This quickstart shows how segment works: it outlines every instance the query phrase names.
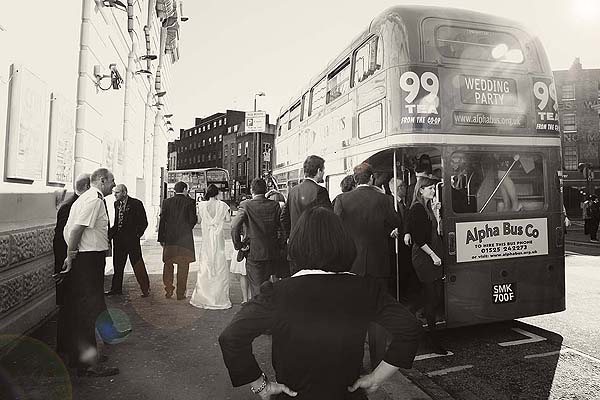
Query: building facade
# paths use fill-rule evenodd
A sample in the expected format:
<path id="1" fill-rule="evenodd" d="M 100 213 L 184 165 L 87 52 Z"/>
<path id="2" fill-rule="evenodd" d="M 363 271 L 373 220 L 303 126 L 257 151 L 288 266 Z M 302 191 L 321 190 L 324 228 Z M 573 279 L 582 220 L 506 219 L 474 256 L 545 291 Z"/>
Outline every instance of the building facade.
<path id="1" fill-rule="evenodd" d="M 580 61 L 577 57 L 569 70 L 554 71 L 554 75 L 557 92 L 561 130 L 563 166 L 563 196 L 568 215 L 580 217 L 581 213 L 580 206 L 586 195 L 594 193 L 600 196 L 600 69 L 583 69 Z"/>
<path id="2" fill-rule="evenodd" d="M 262 177 L 264 173 L 270 172 L 272 159 L 272 149 L 274 141 L 275 126 L 269 123 L 268 114 L 266 118 L 265 132 L 246 132 L 245 123 L 245 111 L 227 110 L 225 112 L 216 113 L 206 118 L 196 118 L 194 126 L 180 130 L 180 138 L 173 143 L 172 148 L 175 154 L 170 153 L 169 158 L 176 159 L 176 169 L 188 169 L 212 167 L 219 167 L 227 169 L 230 177 L 231 198 L 239 200 L 241 196 L 249 194 L 249 183 L 256 177 Z"/>
<path id="3" fill-rule="evenodd" d="M 169 88 L 172 80 L 171 67 L 180 57 L 179 43 L 181 12 L 180 2 L 171 0 L 129 0 L 121 2 L 93 0 L 80 0 L 80 7 L 64 7 L 59 12 L 54 2 L 37 2 L 36 21 L 26 25 L 13 16 L 31 14 L 29 3 L 14 2 L 11 6 L 21 12 L 3 14 L 0 19 L 0 126 L 7 127 L 0 135 L 0 176 L 0 315 L 0 334 L 20 335 L 32 328 L 55 310 L 52 246 L 57 206 L 73 192 L 73 181 L 77 175 L 105 166 L 114 172 L 116 182 L 126 184 L 130 194 L 144 201 L 152 230 L 160 208 L 161 171 L 167 164 Z M 60 14 L 60 29 L 56 29 L 58 11 Z"/>

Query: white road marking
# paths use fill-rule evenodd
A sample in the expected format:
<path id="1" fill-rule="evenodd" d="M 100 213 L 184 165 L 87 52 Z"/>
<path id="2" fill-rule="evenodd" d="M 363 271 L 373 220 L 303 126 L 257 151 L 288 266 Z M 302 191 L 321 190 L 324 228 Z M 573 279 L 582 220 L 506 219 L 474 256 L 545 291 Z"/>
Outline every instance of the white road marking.
<path id="1" fill-rule="evenodd" d="M 554 351 L 550 352 L 543 353 L 528 355 L 524 356 L 525 359 L 539 358 L 551 356 L 556 355 L 561 353 L 561 351 Z"/>
<path id="2" fill-rule="evenodd" d="M 435 353 L 431 353 L 419 355 L 415 357 L 414 361 L 418 361 L 428 359 L 436 358 L 441 357 L 445 357 L 454 355 L 455 354 L 449 351 L 448 352 L 448 353 L 444 355 Z"/>
<path id="3" fill-rule="evenodd" d="M 505 342 L 498 343 L 499 345 L 504 347 L 511 346 L 526 344 L 538 342 L 546 340 L 546 338 L 537 335 L 527 331 L 517 328 L 512 328 L 512 330 L 523 335 L 528 337 L 528 339 L 517 340 L 513 341 Z"/>
<path id="4" fill-rule="evenodd" d="M 435 376 L 445 375 L 452 372 L 456 372 L 468 369 L 473 367 L 473 365 L 461 365 L 463 366 L 458 366 L 444 369 L 440 370 L 432 371 L 425 374 L 430 377 Z"/>
<path id="5" fill-rule="evenodd" d="M 524 356 L 525 359 L 539 358 L 551 356 L 559 354 L 572 353 L 583 357 L 598 363 L 600 363 L 600 359 L 571 348 L 564 347 L 559 351 L 555 351 L 544 353 L 535 354 Z"/>

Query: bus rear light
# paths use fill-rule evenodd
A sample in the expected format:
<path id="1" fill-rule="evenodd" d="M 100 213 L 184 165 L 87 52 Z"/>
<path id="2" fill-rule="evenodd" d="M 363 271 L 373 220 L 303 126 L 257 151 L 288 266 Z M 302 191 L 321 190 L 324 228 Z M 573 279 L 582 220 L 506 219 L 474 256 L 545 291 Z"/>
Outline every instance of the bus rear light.
<path id="1" fill-rule="evenodd" d="M 560 248 L 564 246 L 564 231 L 562 227 L 556 227 L 555 230 L 555 244 L 557 248 Z"/>
<path id="2" fill-rule="evenodd" d="M 448 251 L 449 255 L 456 255 L 456 237 L 455 232 L 449 232 L 448 235 Z"/>

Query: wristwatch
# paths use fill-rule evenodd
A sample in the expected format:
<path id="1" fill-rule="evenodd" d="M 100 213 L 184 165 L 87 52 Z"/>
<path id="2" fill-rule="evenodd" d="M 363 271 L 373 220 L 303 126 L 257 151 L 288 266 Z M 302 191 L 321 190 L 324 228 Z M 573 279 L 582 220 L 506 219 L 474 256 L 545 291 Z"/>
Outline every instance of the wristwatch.
<path id="1" fill-rule="evenodd" d="M 250 390 L 251 390 L 253 394 L 258 394 L 262 392 L 266 387 L 268 382 L 268 380 L 263 372 L 261 375 L 263 379 L 263 381 L 261 385 L 257 388 L 255 388 L 252 386 L 250 386 Z"/>

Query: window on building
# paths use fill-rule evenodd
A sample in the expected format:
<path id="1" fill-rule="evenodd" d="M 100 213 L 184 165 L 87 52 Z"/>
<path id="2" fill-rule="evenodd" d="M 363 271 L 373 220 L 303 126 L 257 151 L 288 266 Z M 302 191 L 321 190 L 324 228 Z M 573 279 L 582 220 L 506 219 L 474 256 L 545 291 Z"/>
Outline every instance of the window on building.
<path id="1" fill-rule="evenodd" d="M 209 130 L 210 130 L 211 127 L 210 124 L 211 123 L 207 124 L 206 129 Z"/>
<path id="2" fill-rule="evenodd" d="M 240 176 L 242 175 L 242 167 L 243 163 L 237 163 L 237 175 Z"/>
<path id="3" fill-rule="evenodd" d="M 214 136 L 213 139 L 213 143 L 216 144 L 217 142 L 217 136 Z"/>
<path id="4" fill-rule="evenodd" d="M 562 91 L 561 100 L 574 100 L 575 98 L 575 89 L 573 84 L 566 84 L 562 86 Z"/>
<path id="5" fill-rule="evenodd" d="M 219 161 L 222 157 L 221 156 L 221 154 L 219 151 L 217 154 Z"/>
<path id="6" fill-rule="evenodd" d="M 222 134 L 219 134 L 218 141 L 221 142 L 222 142 Z"/>
<path id="7" fill-rule="evenodd" d="M 232 143 L 230 148 L 231 152 L 231 156 L 234 156 L 235 153 L 233 152 L 235 151 L 234 148 L 235 147 L 233 143 Z"/>
<path id="8" fill-rule="evenodd" d="M 213 127 L 217 127 L 217 121 L 214 121 L 213 123 Z"/>
<path id="9" fill-rule="evenodd" d="M 222 126 L 222 120 L 221 118 L 218 122 L 218 126 Z"/>
<path id="10" fill-rule="evenodd" d="M 279 119 L 279 129 L 278 136 L 280 136 L 288 131 L 289 113 L 286 111 Z"/>
<path id="11" fill-rule="evenodd" d="M 576 118 L 576 114 L 572 113 L 568 114 L 564 114 L 562 122 L 563 122 L 563 132 L 575 132 L 577 131 Z"/>
<path id="12" fill-rule="evenodd" d="M 203 126 L 202 129 L 203 132 L 207 131 L 206 130 L 206 126 Z"/>
<path id="13" fill-rule="evenodd" d="M 205 154 L 202 154 L 201 157 L 201 161 L 204 162 L 205 160 Z"/>
<path id="14" fill-rule="evenodd" d="M 239 124 L 237 124 L 233 126 L 233 132 L 238 132 L 238 130 Z"/>
<path id="15" fill-rule="evenodd" d="M 329 73 L 327 84 L 327 104 L 339 97 L 348 92 L 350 88 L 350 62 L 348 58 L 345 61 L 330 74 Z"/>
<path id="16" fill-rule="evenodd" d="M 202 147 L 205 147 L 206 143 L 206 140 L 204 139 L 202 139 Z"/>
<path id="17" fill-rule="evenodd" d="M 212 145 L 212 139 L 210 136 L 208 139 L 208 145 Z"/>
<path id="18" fill-rule="evenodd" d="M 223 118 L 223 124 L 226 124 L 227 122 L 227 118 L 225 118 L 227 117 Z"/>
<path id="19" fill-rule="evenodd" d="M 563 158 L 564 166 L 565 170 L 578 170 L 578 165 L 577 146 L 563 146 Z"/>
<path id="20" fill-rule="evenodd" d="M 241 156 L 242 154 L 242 143 L 240 142 L 239 141 L 238 146 L 237 156 Z"/>
<path id="21" fill-rule="evenodd" d="M 232 127 L 228 127 L 227 132 L 228 133 L 232 133 Z"/>
<path id="22" fill-rule="evenodd" d="M 244 155 L 247 155 L 248 153 L 249 143 L 247 140 L 244 145 Z"/>

